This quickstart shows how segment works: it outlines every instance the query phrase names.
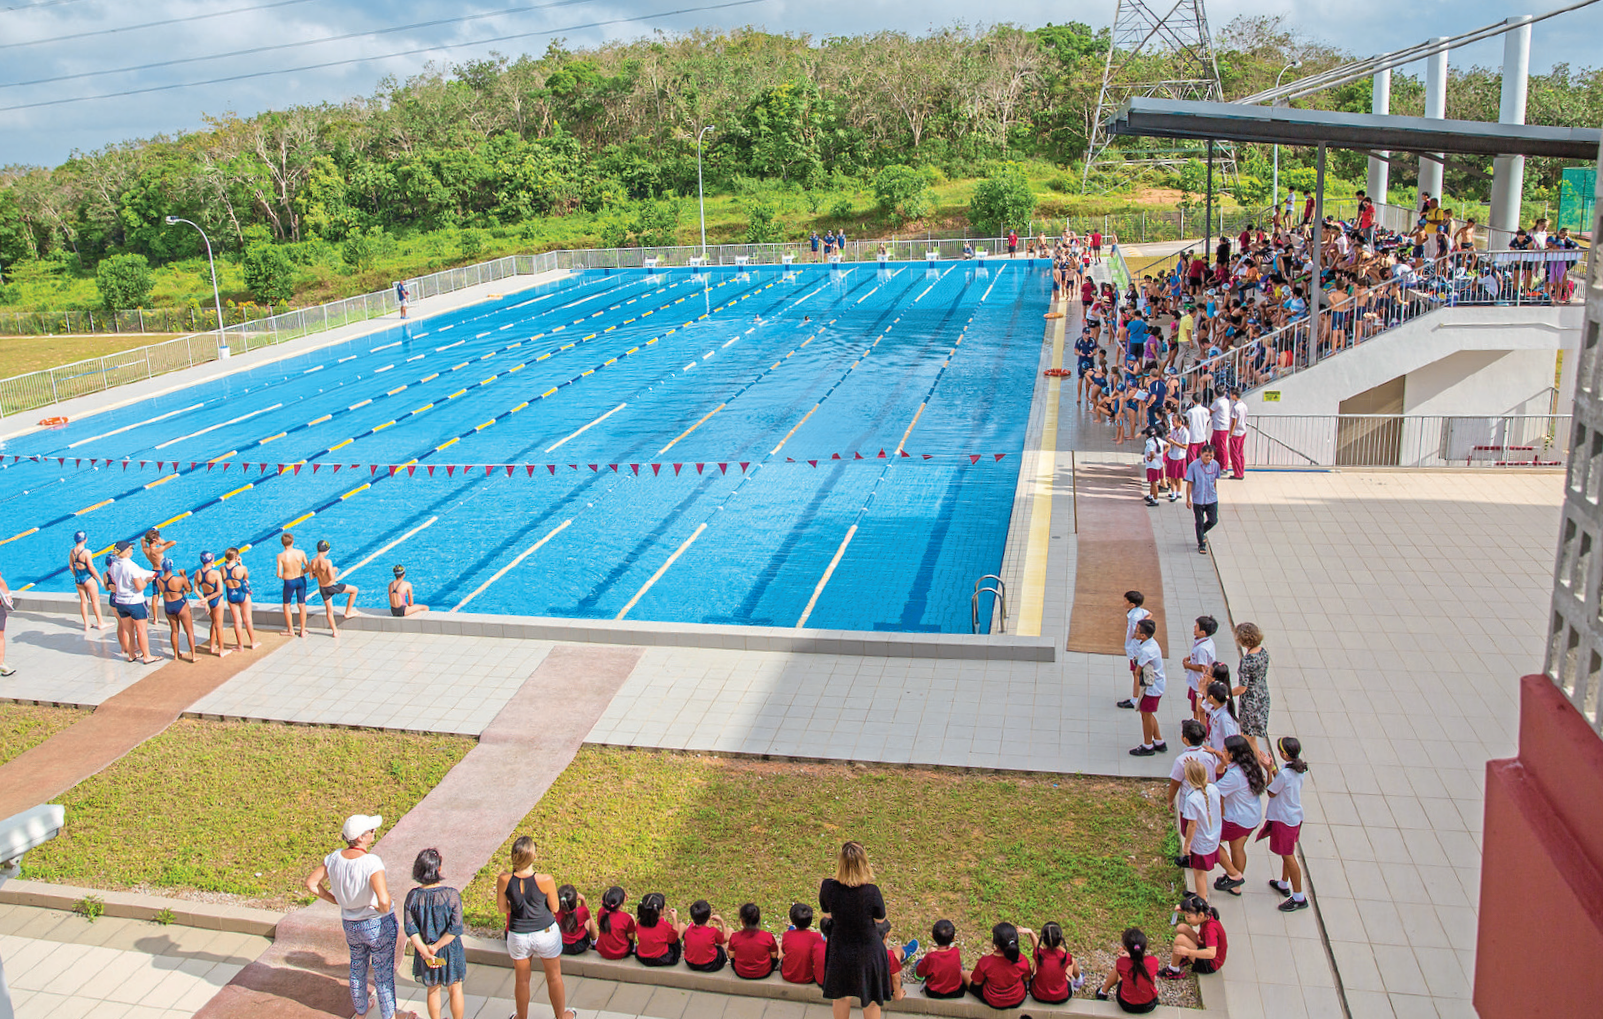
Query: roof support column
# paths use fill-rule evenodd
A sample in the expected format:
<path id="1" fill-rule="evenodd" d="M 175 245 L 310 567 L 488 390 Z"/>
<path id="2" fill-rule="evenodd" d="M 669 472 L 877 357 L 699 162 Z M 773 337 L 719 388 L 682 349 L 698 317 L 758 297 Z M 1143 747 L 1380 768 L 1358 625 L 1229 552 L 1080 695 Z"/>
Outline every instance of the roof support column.
<path id="1" fill-rule="evenodd" d="M 1445 107 L 1449 50 L 1444 47 L 1427 58 L 1425 118 L 1445 119 Z M 1421 158 L 1419 163 L 1418 186 L 1420 193 L 1441 199 L 1443 186 L 1443 166 L 1441 153 L 1436 153 L 1436 160 Z M 1432 44 L 1444 44 L 1448 37 L 1438 37 L 1431 40 Z"/>
<path id="2" fill-rule="evenodd" d="M 1321 333 L 1321 316 L 1323 300 L 1322 281 L 1322 256 L 1327 146 L 1321 141 L 1317 148 L 1315 209 L 1312 238 L 1312 268 L 1308 301 L 1310 329 L 1308 356 L 1308 365 L 1312 365 L 1318 362 Z"/>
<path id="3" fill-rule="evenodd" d="M 1505 124 L 1525 124 L 1526 113 L 1531 35 L 1531 15 L 1508 18 L 1507 23 L 1514 27 L 1505 34 L 1500 113 L 1499 122 Z M 1524 156 L 1499 156 L 1494 159 L 1494 170 L 1490 209 L 1489 225 L 1493 231 L 1514 231 L 1519 227 L 1525 160 Z M 1502 243 L 1506 238 L 1488 237 L 1489 243 Z"/>
<path id="4" fill-rule="evenodd" d="M 1368 157 L 1367 194 L 1378 206 L 1388 202 L 1389 164 L 1383 159 Z M 1378 71 L 1373 78 L 1371 113 L 1378 115 L 1388 115 L 1391 90 L 1391 69 Z M 1379 154 L 1385 158 L 1391 155 L 1388 150 Z"/>

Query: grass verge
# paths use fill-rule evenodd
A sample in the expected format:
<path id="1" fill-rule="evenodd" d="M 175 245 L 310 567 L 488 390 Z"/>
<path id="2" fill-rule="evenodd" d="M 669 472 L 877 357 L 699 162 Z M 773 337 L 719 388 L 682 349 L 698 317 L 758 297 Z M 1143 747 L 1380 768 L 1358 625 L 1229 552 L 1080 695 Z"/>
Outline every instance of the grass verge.
<path id="1" fill-rule="evenodd" d="M 184 719 L 56 800 L 66 807 L 66 826 L 58 839 L 27 854 L 23 875 L 34 880 L 82 884 L 99 889 L 147 889 L 169 894 L 240 896 L 261 905 L 283 907 L 307 901 L 301 882 L 308 871 L 336 845 L 343 818 L 355 812 L 382 814 L 390 824 L 418 802 L 476 742 L 464 737 L 245 723 L 223 723 Z"/>
<path id="2" fill-rule="evenodd" d="M 46 740 L 59 731 L 86 717 L 89 712 L 78 709 L 0 702 L 0 764 L 7 762 Z"/>
<path id="3" fill-rule="evenodd" d="M 89 334 L 53 336 L 0 336 L 0 378 L 7 378 L 165 341 L 177 334 Z"/>
<path id="4" fill-rule="evenodd" d="M 539 868 L 581 889 L 595 908 L 604 889 L 616 883 L 628 890 L 630 910 L 644 893 L 660 890 L 685 918 L 690 902 L 704 897 L 727 919 L 747 900 L 760 904 L 767 928 L 782 932 L 791 902 L 816 904 L 819 881 L 832 873 L 835 853 L 845 839 L 858 838 L 869 848 L 897 938 L 925 937 L 936 918 L 954 921 L 970 967 L 989 946 L 989 928 L 1004 919 L 1037 929 L 1049 919 L 1062 923 L 1072 951 L 1088 963 L 1115 946 L 1124 927 L 1137 924 L 1165 943 L 1178 873 L 1166 857 L 1177 850 L 1160 783 L 1046 774 L 967 774 L 938 770 L 764 761 L 586 746 L 518 828 L 538 842 Z M 494 880 L 509 858 L 511 838 L 464 892 L 466 918 L 478 927 L 500 927 L 493 900 Z"/>

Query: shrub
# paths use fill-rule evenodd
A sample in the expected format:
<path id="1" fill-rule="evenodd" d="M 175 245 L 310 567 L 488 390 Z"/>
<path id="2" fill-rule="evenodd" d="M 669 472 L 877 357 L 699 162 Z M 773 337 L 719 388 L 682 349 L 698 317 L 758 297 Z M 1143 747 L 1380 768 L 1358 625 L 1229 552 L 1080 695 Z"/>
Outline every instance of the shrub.
<path id="1" fill-rule="evenodd" d="M 899 226 L 906 222 L 924 218 L 933 211 L 934 203 L 927 173 L 902 164 L 893 164 L 882 169 L 875 177 L 873 187 L 880 208 L 889 216 L 892 226 Z"/>
<path id="2" fill-rule="evenodd" d="M 776 221 L 776 210 L 771 203 L 758 199 L 746 204 L 747 224 L 745 243 L 766 243 L 782 240 L 781 226 Z"/>
<path id="3" fill-rule="evenodd" d="M 142 307 L 150 298 L 154 285 L 154 278 L 147 258 L 141 254 L 123 254 L 111 256 L 101 261 L 96 273 L 96 284 L 103 303 L 108 309 L 121 310 Z"/>
<path id="4" fill-rule="evenodd" d="M 392 245 L 392 240 L 381 227 L 375 227 L 365 232 L 352 232 L 341 245 L 341 256 L 351 271 L 365 271 L 373 268 L 377 261 Z"/>
<path id="5" fill-rule="evenodd" d="M 1025 172 L 1019 164 L 1010 162 L 999 167 L 978 183 L 970 203 L 969 220 L 977 230 L 988 236 L 999 236 L 1010 228 L 1025 229 L 1036 205 L 1036 197 L 1031 189 Z"/>
<path id="6" fill-rule="evenodd" d="M 257 300 L 269 304 L 285 303 L 294 296 L 294 266 L 288 254 L 279 246 L 267 243 L 256 243 L 247 248 L 242 263 L 243 276 L 246 286 Z"/>

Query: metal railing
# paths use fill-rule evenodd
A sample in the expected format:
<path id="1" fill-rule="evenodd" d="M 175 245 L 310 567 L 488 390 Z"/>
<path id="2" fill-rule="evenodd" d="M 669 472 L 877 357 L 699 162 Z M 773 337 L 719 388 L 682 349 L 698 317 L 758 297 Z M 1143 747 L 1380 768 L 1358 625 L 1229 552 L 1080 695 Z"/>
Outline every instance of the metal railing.
<path id="1" fill-rule="evenodd" d="M 104 334 L 193 333 L 216 324 L 216 313 L 210 308 L 180 307 L 176 308 L 75 311 L 28 311 L 0 312 L 0 335 L 17 336 L 48 336 L 82 334 Z M 248 303 L 223 308 L 224 323 L 231 326 L 265 318 L 280 313 L 269 307 Z"/>
<path id="2" fill-rule="evenodd" d="M 1280 323 L 1270 331 L 1183 369 L 1179 378 L 1182 398 L 1196 391 L 1208 399 L 1212 394 L 1238 387 L 1245 392 L 1285 377 L 1439 308 L 1467 306 L 1550 306 L 1574 302 L 1578 290 L 1573 275 L 1583 251 L 1458 251 L 1375 285 L 1329 295 L 1316 323 L 1308 317 Z M 1277 310 L 1270 313 L 1287 317 L 1287 313 Z"/>
<path id="3" fill-rule="evenodd" d="M 216 329 L 0 380 L 0 416 L 14 414 L 219 359 L 223 345 L 232 353 L 242 353 L 394 313 L 398 307 L 393 290 L 382 290 L 303 309 L 256 316 L 249 310 L 221 331 Z M 773 264 L 822 262 L 805 241 L 764 244 L 709 245 L 703 262 L 701 246 L 562 250 L 526 255 L 513 255 L 408 279 L 411 300 L 422 300 L 514 276 L 595 269 Z M 925 260 L 932 252 L 941 260 L 964 259 L 968 247 L 994 258 L 1007 258 L 1005 237 L 912 239 L 846 241 L 836 253 L 842 263 L 875 263 L 881 254 L 892 260 Z M 160 311 L 116 312 L 121 323 L 133 314 L 144 328 L 154 323 Z M 31 315 L 83 315 L 91 326 L 90 313 L 27 313 Z M 188 316 L 188 309 L 176 309 L 170 314 Z M 1021 252 L 1027 239 L 1020 237 Z"/>
<path id="4" fill-rule="evenodd" d="M 1515 413 L 1500 415 L 1390 415 L 1368 414 L 1310 415 L 1260 415 L 1249 419 L 1244 455 L 1248 466 L 1310 467 L 1435 467 L 1562 466 L 1569 450 L 1570 416 L 1542 413 Z M 1541 403 L 1549 398 L 1543 395 L 1526 403 Z"/>

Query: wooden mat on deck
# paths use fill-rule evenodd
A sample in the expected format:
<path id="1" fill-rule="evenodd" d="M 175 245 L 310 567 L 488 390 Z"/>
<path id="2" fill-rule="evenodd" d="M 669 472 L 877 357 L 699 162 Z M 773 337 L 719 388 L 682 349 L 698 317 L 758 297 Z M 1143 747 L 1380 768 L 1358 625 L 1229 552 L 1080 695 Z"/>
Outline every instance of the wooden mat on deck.
<path id="1" fill-rule="evenodd" d="M 1141 591 L 1157 625 L 1156 639 L 1167 648 L 1162 575 L 1148 508 L 1140 501 L 1143 488 L 1140 464 L 1089 463 L 1078 461 L 1075 474 L 1078 529 L 1074 595 L 1066 650 L 1123 656 L 1126 620 L 1123 594 L 1131 589 Z"/>

